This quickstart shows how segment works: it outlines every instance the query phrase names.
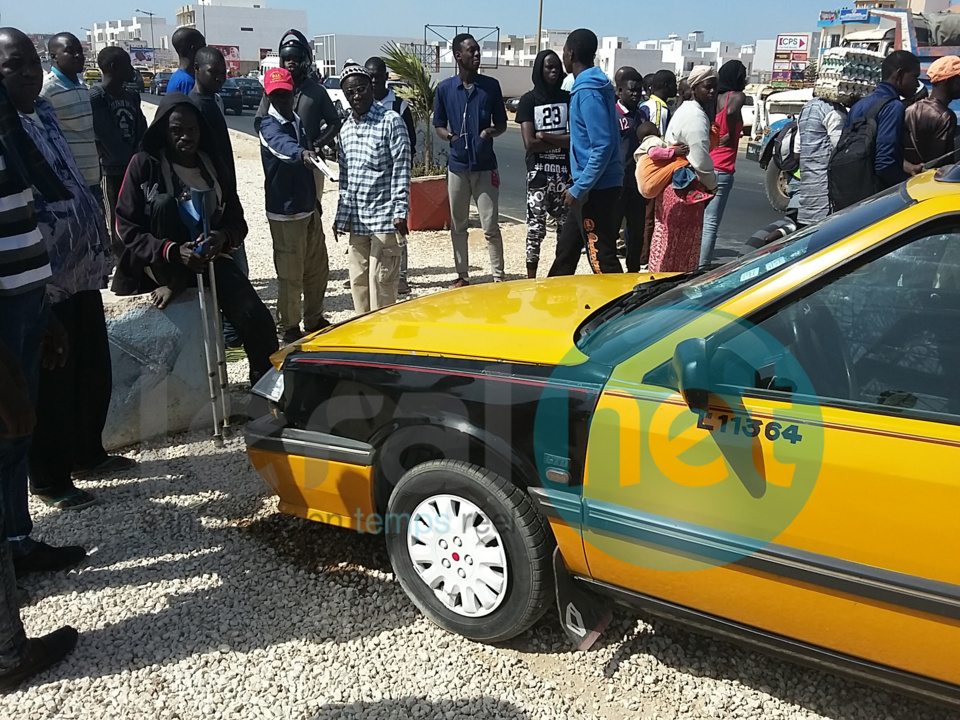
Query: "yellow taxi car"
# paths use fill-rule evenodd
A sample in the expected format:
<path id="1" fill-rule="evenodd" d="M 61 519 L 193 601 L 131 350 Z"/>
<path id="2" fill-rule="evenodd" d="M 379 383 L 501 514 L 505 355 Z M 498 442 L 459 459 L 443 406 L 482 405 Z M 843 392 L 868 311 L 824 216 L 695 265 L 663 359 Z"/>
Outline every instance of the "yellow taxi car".
<path id="1" fill-rule="evenodd" d="M 82 77 L 85 84 L 89 87 L 91 87 L 102 80 L 102 74 L 100 70 L 96 68 L 88 68 L 83 73 Z"/>
<path id="2" fill-rule="evenodd" d="M 565 629 L 586 648 L 600 630 L 607 603 L 622 603 L 793 659 L 932 699 L 960 702 L 960 225 L 960 223 L 960 166 L 921 176 L 707 274 L 584 276 L 474 286 L 406 302 L 326 329 L 284 349 L 254 391 L 274 401 L 274 412 L 246 425 L 249 460 L 280 498 L 280 511 L 365 532 L 384 532 L 393 567 L 407 595 L 433 622 L 480 642 L 499 642 L 528 628 L 557 597 Z"/>

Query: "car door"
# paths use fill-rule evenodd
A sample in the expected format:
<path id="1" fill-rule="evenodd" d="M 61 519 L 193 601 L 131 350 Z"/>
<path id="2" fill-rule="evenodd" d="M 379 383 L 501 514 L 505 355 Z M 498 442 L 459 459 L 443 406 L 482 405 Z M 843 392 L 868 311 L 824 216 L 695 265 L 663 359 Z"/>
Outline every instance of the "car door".
<path id="1" fill-rule="evenodd" d="M 793 291 L 744 320 L 719 314 L 673 337 L 701 361 L 686 363 L 682 352 L 638 376 L 629 372 L 641 366 L 631 359 L 615 370 L 591 423 L 584 495 L 584 538 L 587 559 L 593 579 L 718 618 L 913 673 L 960 685 L 960 471 L 960 220 L 931 222 L 848 262 L 839 269 Z M 682 378 L 699 376 L 708 391 L 696 413 L 678 391 Z"/>

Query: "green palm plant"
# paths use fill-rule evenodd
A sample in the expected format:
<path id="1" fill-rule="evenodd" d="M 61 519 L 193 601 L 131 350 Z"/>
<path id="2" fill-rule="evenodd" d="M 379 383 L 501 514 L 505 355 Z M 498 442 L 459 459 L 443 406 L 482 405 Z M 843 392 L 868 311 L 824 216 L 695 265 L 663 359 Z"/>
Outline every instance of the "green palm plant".
<path id="1" fill-rule="evenodd" d="M 382 46 L 383 59 L 390 70 L 398 76 L 405 86 L 395 88 L 395 95 L 407 102 L 415 123 L 419 126 L 423 123 L 426 127 L 424 138 L 425 158 L 425 175 L 431 175 L 433 162 L 432 132 L 430 122 L 434 107 L 437 87 L 418 56 L 413 52 L 392 42 Z"/>

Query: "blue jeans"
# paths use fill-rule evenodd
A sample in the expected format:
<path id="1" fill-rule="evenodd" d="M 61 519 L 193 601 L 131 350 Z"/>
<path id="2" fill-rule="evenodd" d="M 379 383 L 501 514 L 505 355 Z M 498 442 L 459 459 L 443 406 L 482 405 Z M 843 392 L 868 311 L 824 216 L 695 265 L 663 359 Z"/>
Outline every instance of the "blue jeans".
<path id="1" fill-rule="evenodd" d="M 718 184 L 715 196 L 707 205 L 704 212 L 700 259 L 699 263 L 701 268 L 708 266 L 712 258 L 716 243 L 718 231 L 728 199 L 734 184 L 735 175 L 731 173 L 717 172 Z"/>
<path id="2" fill-rule="evenodd" d="M 27 458 L 30 442 L 30 437 L 11 440 L 0 439 L 0 673 L 9 670 L 21 660 L 26 649 L 26 639 L 20 618 L 17 587 L 13 565 L 13 553 L 27 544 L 23 542 L 9 543 L 7 537 L 27 537 L 32 530 L 27 501 Z M 27 381 L 31 397 L 36 399 L 38 385 L 41 342 L 46 329 L 48 308 L 45 299 L 45 289 L 42 287 L 27 293 L 0 298 L 0 341 L 18 360 Z"/>

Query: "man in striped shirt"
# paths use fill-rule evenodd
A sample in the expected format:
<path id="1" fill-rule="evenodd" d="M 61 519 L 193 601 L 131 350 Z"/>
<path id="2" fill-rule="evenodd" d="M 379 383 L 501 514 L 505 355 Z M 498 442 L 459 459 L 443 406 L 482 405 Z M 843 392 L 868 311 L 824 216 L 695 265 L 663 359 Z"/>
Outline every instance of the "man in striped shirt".
<path id="1" fill-rule="evenodd" d="M 102 194 L 100 186 L 101 175 L 99 157 L 94 130 L 93 113 L 90 101 L 89 91 L 80 76 L 83 71 L 85 60 L 82 46 L 77 37 L 70 33 L 60 33 L 49 40 L 48 49 L 52 62 L 51 72 L 45 78 L 41 95 L 53 105 L 60 125 L 78 167 L 95 197 L 101 200 Z"/>

